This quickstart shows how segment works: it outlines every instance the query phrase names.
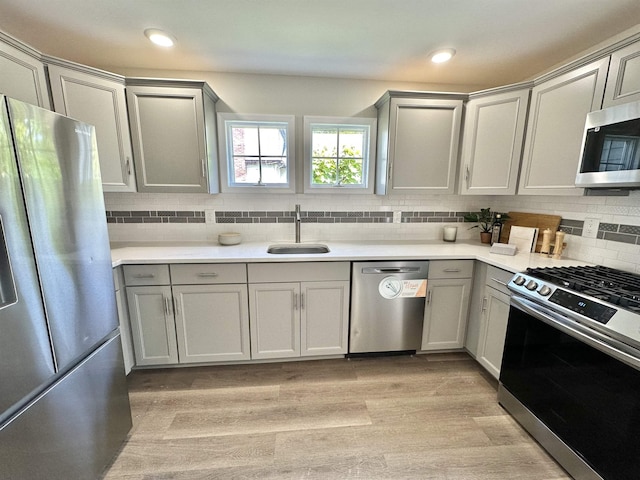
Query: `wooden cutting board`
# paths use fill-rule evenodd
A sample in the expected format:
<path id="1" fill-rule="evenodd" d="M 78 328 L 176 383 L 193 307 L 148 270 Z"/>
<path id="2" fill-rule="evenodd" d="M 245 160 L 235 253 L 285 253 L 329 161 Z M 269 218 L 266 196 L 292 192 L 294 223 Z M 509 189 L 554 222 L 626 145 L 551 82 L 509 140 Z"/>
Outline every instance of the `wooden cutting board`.
<path id="1" fill-rule="evenodd" d="M 514 225 L 526 227 L 534 227 L 539 229 L 535 252 L 540 252 L 541 244 L 542 246 L 543 231 L 548 228 L 555 234 L 559 227 L 561 221 L 561 217 L 556 215 L 539 214 L 519 212 L 508 212 L 509 218 L 504 222 L 500 240 L 501 243 L 508 243 L 510 228 Z"/>

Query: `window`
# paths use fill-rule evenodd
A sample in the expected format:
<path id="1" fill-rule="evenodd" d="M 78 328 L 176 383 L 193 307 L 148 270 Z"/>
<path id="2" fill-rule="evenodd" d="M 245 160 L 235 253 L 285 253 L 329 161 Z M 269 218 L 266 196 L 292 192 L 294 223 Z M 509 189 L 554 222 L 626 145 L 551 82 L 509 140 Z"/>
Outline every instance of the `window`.
<path id="1" fill-rule="evenodd" d="M 328 192 L 348 191 L 350 193 L 372 193 L 373 185 L 373 170 L 370 159 L 373 150 L 376 119 L 366 118 L 305 117 L 305 191 Z"/>
<path id="2" fill-rule="evenodd" d="M 222 189 L 227 191 L 238 188 L 243 188 L 249 190 L 264 191 L 265 187 L 281 190 L 293 190 L 293 149 L 294 117 L 285 116 L 243 115 L 220 113 L 219 124 L 221 144 L 221 168 L 226 177 L 226 189 L 224 184 Z"/>

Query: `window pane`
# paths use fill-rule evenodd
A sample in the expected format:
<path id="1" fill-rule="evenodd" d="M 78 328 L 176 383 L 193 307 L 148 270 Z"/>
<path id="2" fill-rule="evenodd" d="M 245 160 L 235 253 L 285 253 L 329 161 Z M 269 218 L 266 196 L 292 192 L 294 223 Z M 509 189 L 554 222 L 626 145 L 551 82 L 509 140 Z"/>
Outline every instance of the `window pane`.
<path id="1" fill-rule="evenodd" d="M 281 186 L 289 185 L 287 136 L 288 124 L 281 122 L 237 121 L 227 121 L 226 125 L 228 152 L 228 162 L 230 167 L 229 180 L 231 184 L 250 185 L 269 184 Z"/>
<path id="2" fill-rule="evenodd" d="M 342 185 L 358 185 L 363 183 L 363 163 L 362 159 L 350 158 L 342 158 L 339 162 L 339 167 L 338 167 L 340 183 Z"/>
<path id="3" fill-rule="evenodd" d="M 344 157 L 355 157 L 362 158 L 365 139 L 364 133 L 362 130 L 358 131 L 350 130 L 344 130 L 340 132 L 340 155 Z"/>
<path id="4" fill-rule="evenodd" d="M 287 166 L 286 157 L 262 157 L 262 182 L 269 184 L 278 184 L 287 183 Z"/>
<path id="5" fill-rule="evenodd" d="M 258 128 L 250 126 L 231 126 L 232 148 L 233 155 L 252 155 L 256 156 L 259 155 L 258 144 Z"/>
<path id="6" fill-rule="evenodd" d="M 286 156 L 286 128 L 280 127 L 268 127 L 260 126 L 260 154 L 263 156 Z"/>
<path id="7" fill-rule="evenodd" d="M 331 158 L 314 158 L 312 161 L 312 184 L 317 185 L 335 185 L 337 182 L 337 163 L 335 159 Z"/>
<path id="8" fill-rule="evenodd" d="M 311 185 L 340 185 L 363 186 L 366 164 L 365 157 L 369 131 L 368 127 L 345 125 L 311 125 L 312 169 Z"/>
<path id="9" fill-rule="evenodd" d="M 260 177 L 259 160 L 255 157 L 245 157 L 241 156 L 239 157 L 234 157 L 234 176 L 233 180 L 235 183 L 250 184 L 258 184 Z"/>

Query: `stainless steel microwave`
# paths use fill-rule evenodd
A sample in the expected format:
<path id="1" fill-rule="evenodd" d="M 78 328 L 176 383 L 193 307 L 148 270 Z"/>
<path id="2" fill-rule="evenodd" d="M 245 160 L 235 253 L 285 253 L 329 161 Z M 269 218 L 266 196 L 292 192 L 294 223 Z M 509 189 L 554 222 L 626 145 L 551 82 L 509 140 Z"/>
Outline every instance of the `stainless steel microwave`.
<path id="1" fill-rule="evenodd" d="M 618 105 L 590 113 L 587 116 L 581 151 L 582 155 L 575 182 L 576 186 L 594 188 L 640 188 L 640 102 L 632 102 L 626 104 Z"/>

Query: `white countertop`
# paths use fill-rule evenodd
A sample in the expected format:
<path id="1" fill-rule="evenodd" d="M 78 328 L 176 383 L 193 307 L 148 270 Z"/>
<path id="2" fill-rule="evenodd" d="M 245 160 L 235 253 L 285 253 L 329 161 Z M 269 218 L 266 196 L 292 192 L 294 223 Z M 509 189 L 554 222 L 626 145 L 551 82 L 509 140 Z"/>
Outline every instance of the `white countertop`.
<path id="1" fill-rule="evenodd" d="M 568 259 L 555 260 L 539 254 L 521 253 L 511 256 L 489 253 L 490 247 L 478 242 L 464 242 L 448 243 L 434 241 L 380 242 L 322 242 L 330 248 L 330 252 L 325 254 L 267 254 L 267 248 L 271 243 L 254 242 L 231 246 L 221 246 L 217 244 L 132 244 L 113 247 L 111 252 L 113 267 L 125 264 L 199 263 L 264 262 L 337 261 L 396 260 L 431 260 L 464 259 L 478 260 L 512 272 L 524 271 L 529 267 L 569 266 L 586 265 L 587 262 Z"/>

